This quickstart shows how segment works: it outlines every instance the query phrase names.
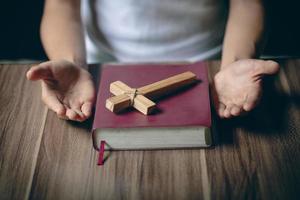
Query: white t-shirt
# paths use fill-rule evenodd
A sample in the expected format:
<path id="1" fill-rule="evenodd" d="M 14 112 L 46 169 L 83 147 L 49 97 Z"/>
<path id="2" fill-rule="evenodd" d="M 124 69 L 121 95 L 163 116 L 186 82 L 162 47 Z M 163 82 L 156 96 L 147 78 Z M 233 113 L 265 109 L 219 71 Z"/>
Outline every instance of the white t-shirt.
<path id="1" fill-rule="evenodd" d="M 82 0 L 82 17 L 85 29 L 85 34 L 88 62 L 96 62 L 104 58 L 112 57 L 124 62 L 135 62 L 189 61 L 208 59 L 220 54 L 227 15 L 223 0 Z"/>

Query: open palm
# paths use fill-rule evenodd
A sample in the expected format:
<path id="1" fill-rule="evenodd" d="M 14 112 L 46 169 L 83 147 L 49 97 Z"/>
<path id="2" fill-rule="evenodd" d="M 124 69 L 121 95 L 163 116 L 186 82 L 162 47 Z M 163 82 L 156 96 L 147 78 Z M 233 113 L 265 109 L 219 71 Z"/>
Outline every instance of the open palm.
<path id="1" fill-rule="evenodd" d="M 233 63 L 218 72 L 214 78 L 214 88 L 213 86 L 214 102 L 215 106 L 220 117 L 230 118 L 230 117 L 239 115 L 243 112 L 252 110 L 256 106 L 260 99 L 262 92 L 262 80 L 263 76 L 268 75 L 275 74 L 279 70 L 279 66 L 276 62 L 272 61 L 267 61 L 251 59 L 247 59 L 243 60 L 240 60 Z"/>
<path id="2" fill-rule="evenodd" d="M 92 80 L 91 75 L 85 70 L 79 67 L 68 61 L 62 60 L 58 61 L 50 61 L 42 63 L 37 66 L 32 67 L 27 73 L 27 78 L 30 80 L 42 80 L 42 99 L 47 106 L 56 113 L 61 118 L 79 121 L 83 121 L 88 118 L 91 114 L 92 107 L 94 103 L 95 97 L 95 89 Z"/>

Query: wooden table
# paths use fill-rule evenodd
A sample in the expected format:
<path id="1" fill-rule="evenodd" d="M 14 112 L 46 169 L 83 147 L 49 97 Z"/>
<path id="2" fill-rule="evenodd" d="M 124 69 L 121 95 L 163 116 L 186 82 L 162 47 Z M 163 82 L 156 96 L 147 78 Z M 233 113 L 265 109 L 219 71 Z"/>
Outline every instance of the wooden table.
<path id="1" fill-rule="evenodd" d="M 103 167 L 97 166 L 97 152 L 93 149 L 90 131 L 92 120 L 82 123 L 70 122 L 58 119 L 55 114 L 44 106 L 40 99 L 41 92 L 39 83 L 33 83 L 26 80 L 24 75 L 31 65 L 0 65 L 0 199 L 134 199 L 286 199 L 297 199 L 300 195 L 300 60 L 281 60 L 281 71 L 277 76 L 266 78 L 265 83 L 265 92 L 259 107 L 248 115 L 243 117 L 230 120 L 217 120 L 216 127 L 216 142 L 215 147 L 209 149 L 189 150 L 141 151 L 133 151 L 113 152 Z M 219 62 L 210 62 L 210 75 L 214 74 L 218 67 Z M 97 67 L 91 66 L 91 71 L 98 71 Z"/>

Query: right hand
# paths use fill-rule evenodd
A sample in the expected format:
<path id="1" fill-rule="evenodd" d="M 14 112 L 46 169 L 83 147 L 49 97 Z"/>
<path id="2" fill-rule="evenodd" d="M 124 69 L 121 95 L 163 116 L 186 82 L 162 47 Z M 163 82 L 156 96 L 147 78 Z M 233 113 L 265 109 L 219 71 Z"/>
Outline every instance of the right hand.
<path id="1" fill-rule="evenodd" d="M 42 99 L 47 106 L 57 114 L 60 118 L 72 120 L 77 121 L 83 121 L 90 117 L 92 113 L 92 109 L 95 99 L 95 89 L 93 83 L 92 78 L 88 71 L 75 65 L 74 63 L 64 60 L 60 60 L 58 61 L 51 61 L 45 62 L 31 68 L 27 73 L 27 78 L 32 81 L 41 80 L 42 92 Z"/>

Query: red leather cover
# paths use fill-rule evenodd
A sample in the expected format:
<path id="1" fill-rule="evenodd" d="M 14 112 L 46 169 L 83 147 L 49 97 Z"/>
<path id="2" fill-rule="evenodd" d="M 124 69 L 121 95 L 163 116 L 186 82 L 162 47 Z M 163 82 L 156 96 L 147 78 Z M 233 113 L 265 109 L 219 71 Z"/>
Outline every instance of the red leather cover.
<path id="1" fill-rule="evenodd" d="M 186 64 L 127 64 L 119 65 L 107 64 L 103 66 L 102 71 L 96 106 L 95 119 L 94 117 L 93 129 L 102 128 L 121 128 L 144 127 L 155 127 L 198 126 L 211 127 L 211 118 L 207 72 L 205 63 L 201 62 Z M 196 74 L 198 79 L 200 80 L 199 83 L 184 90 L 156 101 L 157 105 L 158 111 L 151 115 L 146 116 L 134 109 L 130 109 L 120 114 L 113 113 L 105 108 L 105 100 L 112 95 L 109 90 L 110 83 L 119 80 L 127 84 L 128 86 L 137 88 L 186 71 L 191 71 Z"/>

